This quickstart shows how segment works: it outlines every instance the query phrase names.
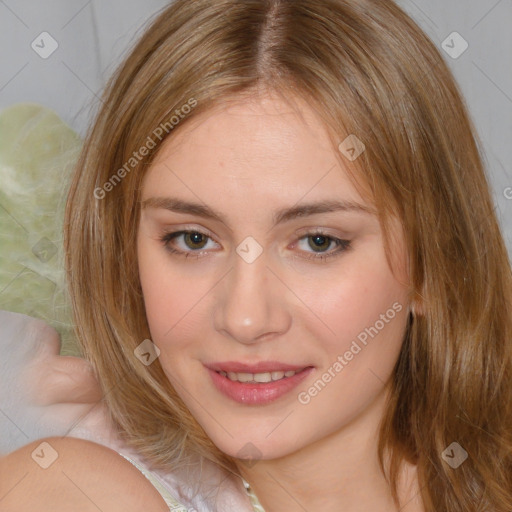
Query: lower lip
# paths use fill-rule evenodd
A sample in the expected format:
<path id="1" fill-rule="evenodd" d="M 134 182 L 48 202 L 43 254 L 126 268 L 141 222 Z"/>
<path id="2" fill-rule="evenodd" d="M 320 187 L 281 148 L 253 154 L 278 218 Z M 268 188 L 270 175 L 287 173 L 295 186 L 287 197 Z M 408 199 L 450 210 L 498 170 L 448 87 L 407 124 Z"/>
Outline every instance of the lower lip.
<path id="1" fill-rule="evenodd" d="M 313 367 L 308 367 L 292 376 L 266 383 L 244 383 L 236 381 L 232 381 L 213 370 L 207 369 L 215 385 L 219 391 L 229 398 L 239 403 L 250 405 L 263 405 L 275 401 L 292 390 L 301 382 L 313 371 Z"/>

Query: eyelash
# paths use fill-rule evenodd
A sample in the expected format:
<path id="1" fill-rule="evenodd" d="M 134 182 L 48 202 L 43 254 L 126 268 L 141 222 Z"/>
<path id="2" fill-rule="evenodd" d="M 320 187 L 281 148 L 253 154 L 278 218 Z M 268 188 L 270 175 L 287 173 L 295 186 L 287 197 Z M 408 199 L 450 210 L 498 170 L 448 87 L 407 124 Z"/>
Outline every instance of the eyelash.
<path id="1" fill-rule="evenodd" d="M 351 248 L 351 241 L 337 238 L 329 235 L 321 230 L 314 230 L 316 231 L 306 233 L 297 240 L 300 241 L 312 237 L 318 236 L 323 237 L 336 244 L 336 249 L 327 253 L 309 253 L 311 256 L 301 256 L 299 257 L 308 260 L 324 262 L 332 258 L 340 256 L 347 250 Z M 166 232 L 159 238 L 166 250 L 172 254 L 186 258 L 192 257 L 196 259 L 202 257 L 203 250 L 196 250 L 186 251 L 178 250 L 170 246 L 171 241 L 181 236 L 189 234 L 198 234 L 203 236 L 212 241 L 212 237 L 198 230 L 183 230 L 174 232 Z"/>

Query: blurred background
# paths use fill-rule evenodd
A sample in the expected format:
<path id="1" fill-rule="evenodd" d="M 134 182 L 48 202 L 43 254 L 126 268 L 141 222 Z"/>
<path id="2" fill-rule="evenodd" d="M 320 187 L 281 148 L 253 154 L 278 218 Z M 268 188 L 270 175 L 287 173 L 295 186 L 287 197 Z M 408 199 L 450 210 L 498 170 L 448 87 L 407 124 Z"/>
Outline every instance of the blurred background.
<path id="1" fill-rule="evenodd" d="M 59 221 L 62 210 L 66 180 L 88 126 L 97 109 L 102 88 L 122 57 L 131 47 L 149 21 L 168 4 L 167 0 L 0 0 L 0 45 L 1 49 L 0 86 L 0 308 L 21 312 L 45 319 L 57 328 L 63 339 L 63 353 L 75 353 L 64 292 L 60 249 L 61 239 Z M 398 0 L 399 4 L 418 22 L 441 51 L 456 76 L 481 139 L 498 215 L 509 251 L 512 255 L 512 29 L 512 0 Z"/>

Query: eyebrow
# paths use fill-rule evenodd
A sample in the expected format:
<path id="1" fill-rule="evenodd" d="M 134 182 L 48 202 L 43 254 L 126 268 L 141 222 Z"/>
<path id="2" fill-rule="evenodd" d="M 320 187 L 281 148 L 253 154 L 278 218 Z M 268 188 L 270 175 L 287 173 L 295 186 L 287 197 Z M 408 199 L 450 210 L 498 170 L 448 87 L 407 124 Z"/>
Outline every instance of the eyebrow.
<path id="1" fill-rule="evenodd" d="M 278 210 L 274 213 L 273 220 L 274 226 L 278 224 L 287 222 L 299 217 L 332 212 L 355 212 L 376 215 L 376 211 L 369 207 L 356 202 L 343 200 L 326 200 L 318 202 L 306 203 Z M 223 215 L 211 208 L 203 204 L 192 202 L 170 197 L 152 197 L 143 201 L 141 205 L 142 209 L 149 208 L 165 209 L 174 212 L 194 215 L 209 219 L 215 220 L 227 225 Z"/>

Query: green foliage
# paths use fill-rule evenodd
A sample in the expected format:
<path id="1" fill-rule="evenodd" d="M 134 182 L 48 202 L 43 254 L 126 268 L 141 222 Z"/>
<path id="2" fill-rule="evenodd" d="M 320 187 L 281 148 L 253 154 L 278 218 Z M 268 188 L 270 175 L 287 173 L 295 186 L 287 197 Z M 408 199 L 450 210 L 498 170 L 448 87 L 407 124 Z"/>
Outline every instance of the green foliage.
<path id="1" fill-rule="evenodd" d="M 25 314 L 43 319 L 58 330 L 62 340 L 62 353 L 67 355 L 78 354 L 72 330 L 68 302 L 65 290 L 62 248 L 62 223 L 66 194 L 73 166 L 76 161 L 82 143 L 78 135 L 52 111 L 36 104 L 22 103 L 8 108 L 0 113 L 0 308 Z"/>

